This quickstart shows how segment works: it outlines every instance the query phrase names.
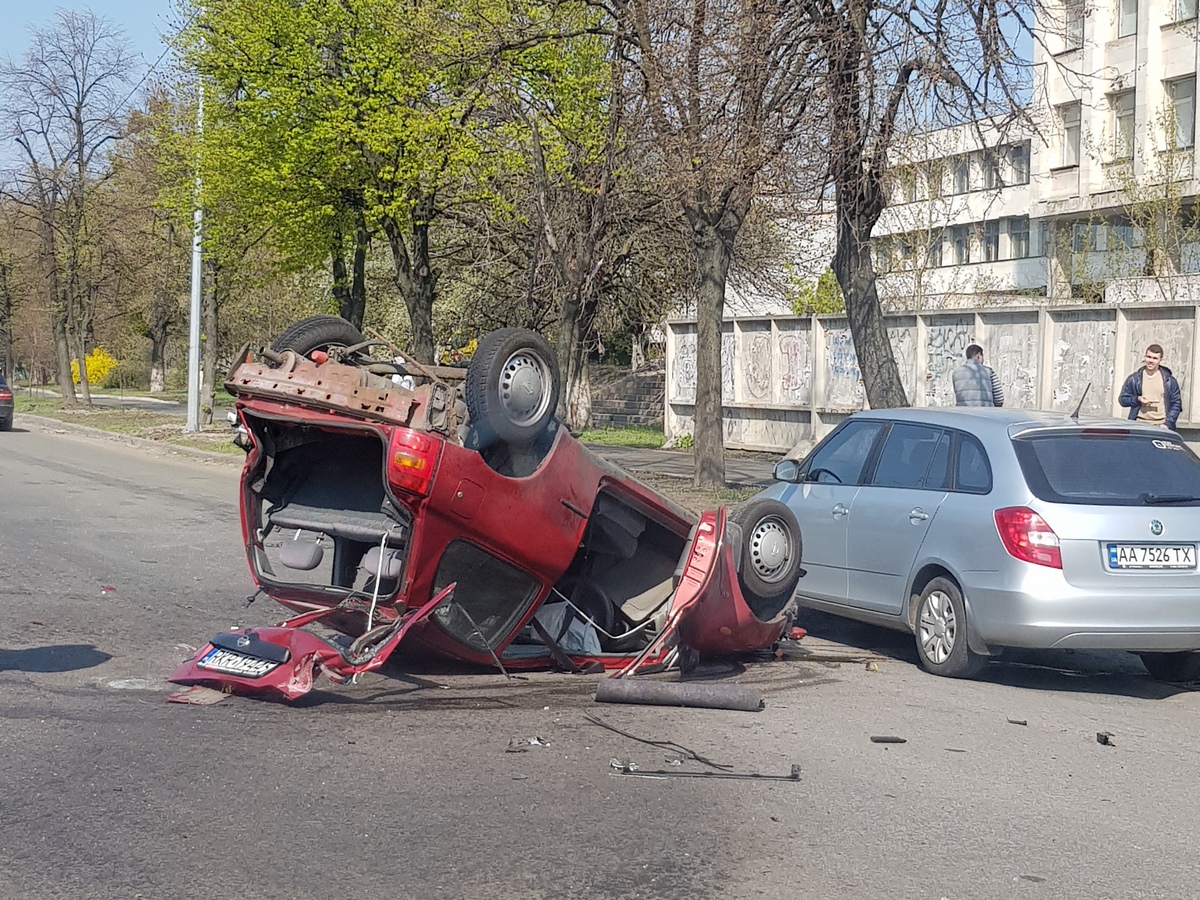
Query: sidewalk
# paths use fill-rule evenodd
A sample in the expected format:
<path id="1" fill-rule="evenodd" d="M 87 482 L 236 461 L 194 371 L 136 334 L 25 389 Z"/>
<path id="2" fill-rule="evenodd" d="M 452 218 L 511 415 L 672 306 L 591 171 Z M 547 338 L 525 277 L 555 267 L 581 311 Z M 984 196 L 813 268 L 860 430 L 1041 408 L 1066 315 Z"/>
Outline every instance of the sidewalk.
<path id="1" fill-rule="evenodd" d="M 588 449 L 597 455 L 631 472 L 643 471 L 689 479 L 694 478 L 694 458 L 690 451 L 647 449 L 595 444 L 587 444 Z M 773 483 L 772 473 L 776 462 L 784 456 L 773 457 L 768 454 L 749 456 L 727 454 L 725 458 L 726 482 L 731 485 L 754 486 L 766 486 Z"/>

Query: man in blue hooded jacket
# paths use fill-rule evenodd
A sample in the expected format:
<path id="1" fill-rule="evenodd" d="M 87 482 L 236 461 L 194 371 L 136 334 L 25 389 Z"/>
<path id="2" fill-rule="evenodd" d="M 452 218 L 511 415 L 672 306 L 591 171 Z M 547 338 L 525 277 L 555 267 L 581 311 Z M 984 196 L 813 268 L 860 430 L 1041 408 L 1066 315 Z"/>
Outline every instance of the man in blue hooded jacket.
<path id="1" fill-rule="evenodd" d="M 1181 392 L 1177 381 L 1168 367 L 1162 365 L 1163 349 L 1159 344 L 1151 344 L 1146 350 L 1143 367 L 1133 373 L 1125 380 L 1119 399 L 1120 406 L 1130 408 L 1129 419 L 1158 425 L 1173 430 L 1182 410 Z"/>

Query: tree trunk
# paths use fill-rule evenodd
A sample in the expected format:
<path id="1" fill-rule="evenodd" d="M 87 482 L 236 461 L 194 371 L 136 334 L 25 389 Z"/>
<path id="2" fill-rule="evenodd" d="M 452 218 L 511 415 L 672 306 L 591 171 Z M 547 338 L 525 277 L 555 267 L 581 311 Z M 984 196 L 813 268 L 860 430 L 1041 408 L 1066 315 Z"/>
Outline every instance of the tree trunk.
<path id="1" fill-rule="evenodd" d="M 429 252 L 429 231 L 428 216 L 423 217 L 419 214 L 425 210 L 432 211 L 432 199 L 428 198 L 419 204 L 413 227 L 411 256 L 398 224 L 393 218 L 385 216 L 381 222 L 392 253 L 394 282 L 407 308 L 412 332 L 412 343 L 410 349 L 419 363 L 432 363 L 434 354 L 432 327 L 432 308 L 436 276 L 431 267 Z"/>
<path id="2" fill-rule="evenodd" d="M 575 433 L 587 426 L 577 422 L 573 414 L 574 399 L 580 374 L 579 369 L 580 355 L 577 351 L 582 342 L 579 327 L 580 298 L 577 285 L 569 285 L 561 306 L 556 337 L 556 353 L 559 363 L 562 386 L 556 415 Z"/>
<path id="3" fill-rule="evenodd" d="M 9 281 L 9 267 L 7 263 L 0 263 L 0 373 L 7 382 L 11 384 L 14 376 L 15 362 L 13 352 L 13 316 L 15 304 Z"/>
<path id="4" fill-rule="evenodd" d="M 332 255 L 333 283 L 332 292 L 338 304 L 339 315 L 361 330 L 364 322 L 366 301 L 365 270 L 369 239 L 369 235 L 362 212 L 356 215 L 356 223 L 351 254 L 351 265 L 348 273 L 343 248 L 343 241 L 340 235 L 336 239 Z"/>
<path id="5" fill-rule="evenodd" d="M 52 328 L 54 340 L 58 382 L 62 401 L 67 405 L 72 407 L 77 405 L 77 397 L 75 392 L 71 366 L 71 354 L 66 327 L 65 308 L 61 304 L 56 302 L 52 311 Z"/>
<path id="6" fill-rule="evenodd" d="M 715 226 L 702 220 L 693 222 L 693 245 L 699 272 L 697 303 L 697 340 L 693 446 L 694 464 L 694 485 L 699 486 L 723 486 L 725 482 L 721 344 L 725 290 L 730 261 L 729 249 Z"/>
<path id="7" fill-rule="evenodd" d="M 79 376 L 80 399 L 84 405 L 89 407 L 92 405 L 90 384 L 86 367 L 86 343 L 82 335 L 76 335 L 74 340 L 75 348 L 75 355 Z"/>
<path id="8" fill-rule="evenodd" d="M 843 191 L 839 189 L 837 199 L 837 241 L 833 267 L 844 296 L 858 365 L 870 407 L 877 409 L 909 406 L 884 323 L 869 246 L 871 224 L 856 220 Z"/>
<path id="9" fill-rule="evenodd" d="M 147 336 L 151 342 L 150 355 L 150 393 L 159 393 L 165 391 L 165 351 L 167 343 L 167 330 L 153 322 L 147 332 Z"/>

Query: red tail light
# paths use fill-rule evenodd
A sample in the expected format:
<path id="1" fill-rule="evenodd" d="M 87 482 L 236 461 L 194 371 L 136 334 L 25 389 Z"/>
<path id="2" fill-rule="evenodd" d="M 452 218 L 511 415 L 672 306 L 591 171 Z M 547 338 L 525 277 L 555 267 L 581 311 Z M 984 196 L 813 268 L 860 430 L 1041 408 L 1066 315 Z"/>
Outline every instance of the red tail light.
<path id="1" fill-rule="evenodd" d="M 423 495 L 428 493 L 437 465 L 441 442 L 427 434 L 398 426 L 394 431 L 390 444 L 387 466 L 387 477 L 392 486 L 408 493 Z"/>
<path id="2" fill-rule="evenodd" d="M 0 388 L 0 400 L 7 401 L 13 400 L 13 395 L 11 390 Z"/>
<path id="3" fill-rule="evenodd" d="M 1007 552 L 1016 559 L 1044 566 L 1061 569 L 1062 563 L 1058 537 L 1040 515 L 1025 507 L 1012 507 L 995 510 L 994 517 L 1000 537 Z"/>

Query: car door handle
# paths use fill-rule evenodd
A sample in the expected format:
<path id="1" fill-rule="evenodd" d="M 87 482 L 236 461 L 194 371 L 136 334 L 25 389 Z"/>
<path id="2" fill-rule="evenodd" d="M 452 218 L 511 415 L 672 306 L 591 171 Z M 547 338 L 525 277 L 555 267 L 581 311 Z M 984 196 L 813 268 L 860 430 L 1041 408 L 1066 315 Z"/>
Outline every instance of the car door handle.
<path id="1" fill-rule="evenodd" d="M 841 518 L 848 514 L 850 510 L 843 504 L 839 502 L 832 508 L 832 515 L 836 518 Z"/>
<path id="2" fill-rule="evenodd" d="M 909 515 L 910 521 L 915 524 L 920 521 L 928 520 L 929 515 L 919 507 L 917 507 L 910 511 Z"/>

